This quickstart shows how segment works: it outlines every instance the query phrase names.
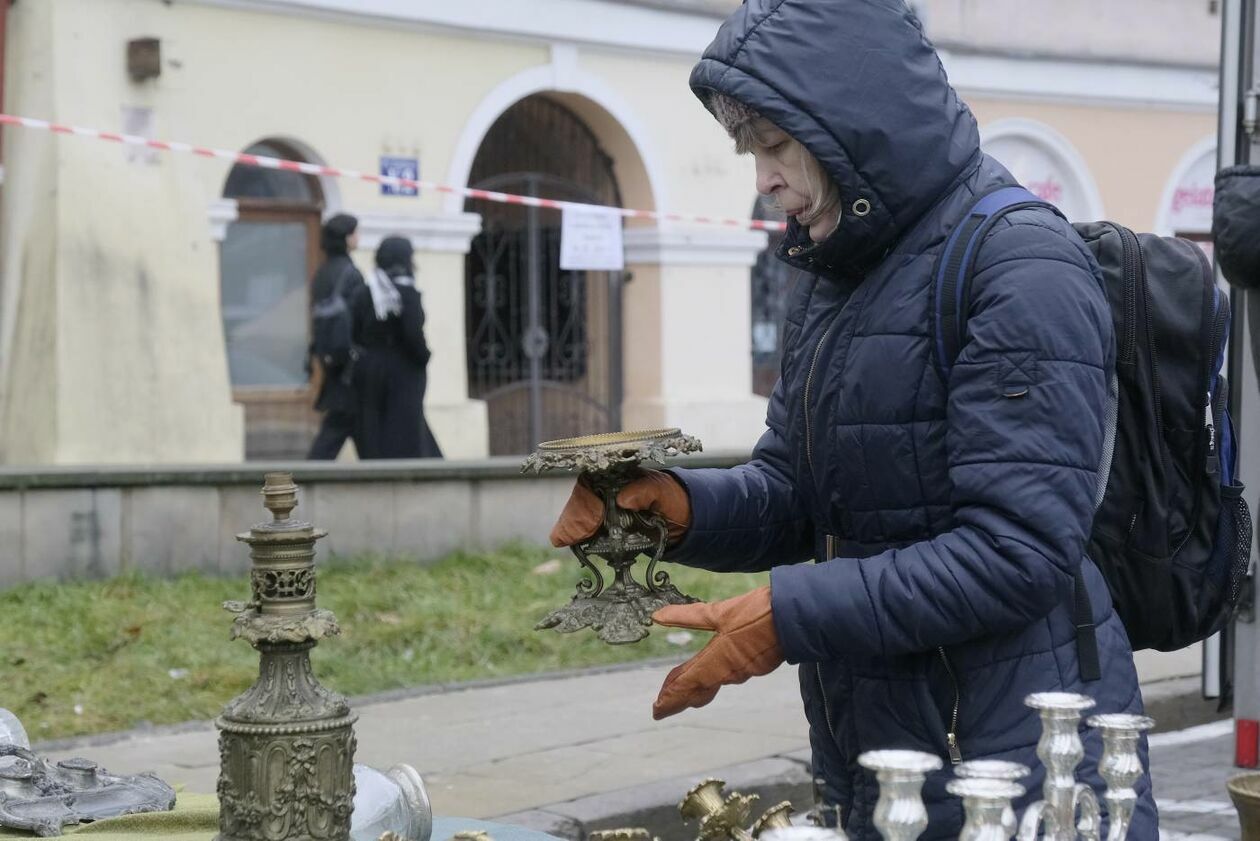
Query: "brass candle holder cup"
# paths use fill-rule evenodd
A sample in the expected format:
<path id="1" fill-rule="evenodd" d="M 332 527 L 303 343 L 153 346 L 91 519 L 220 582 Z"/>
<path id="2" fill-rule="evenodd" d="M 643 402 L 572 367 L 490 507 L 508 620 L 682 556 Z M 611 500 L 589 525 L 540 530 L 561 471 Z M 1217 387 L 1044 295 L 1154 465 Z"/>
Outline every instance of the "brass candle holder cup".
<path id="1" fill-rule="evenodd" d="M 554 629 L 565 634 L 592 627 L 606 644 L 635 643 L 648 635 L 652 613 L 665 605 L 693 603 L 697 600 L 680 592 L 670 581 L 667 573 L 657 568 L 667 545 L 667 524 L 661 516 L 623 509 L 616 503 L 619 492 L 640 473 L 642 462 L 661 463 L 677 455 L 700 451 L 700 442 L 676 429 L 612 433 L 544 442 L 524 463 L 523 472 L 574 471 L 605 504 L 604 522 L 593 536 L 571 548 L 587 576 L 580 580 L 572 600 L 537 623 L 536 629 Z M 635 580 L 631 570 L 641 554 L 650 557 L 643 584 Z M 599 557 L 614 571 L 610 584 L 591 558 Z"/>

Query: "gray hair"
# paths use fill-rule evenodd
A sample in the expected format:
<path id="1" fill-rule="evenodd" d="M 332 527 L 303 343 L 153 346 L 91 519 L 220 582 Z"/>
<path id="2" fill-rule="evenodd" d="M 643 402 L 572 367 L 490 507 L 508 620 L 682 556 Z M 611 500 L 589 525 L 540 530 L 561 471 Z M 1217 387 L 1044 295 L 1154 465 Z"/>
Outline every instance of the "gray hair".
<path id="1" fill-rule="evenodd" d="M 839 187 L 812 153 L 793 137 L 790 142 L 800 145 L 803 181 L 811 197 L 811 203 L 798 217 L 798 222 L 807 227 L 832 210 L 840 206 L 841 198 Z M 708 104 L 715 117 L 735 142 L 736 152 L 740 154 L 750 154 L 757 145 L 762 145 L 756 123 L 763 116 L 740 101 L 719 93 L 713 93 Z"/>

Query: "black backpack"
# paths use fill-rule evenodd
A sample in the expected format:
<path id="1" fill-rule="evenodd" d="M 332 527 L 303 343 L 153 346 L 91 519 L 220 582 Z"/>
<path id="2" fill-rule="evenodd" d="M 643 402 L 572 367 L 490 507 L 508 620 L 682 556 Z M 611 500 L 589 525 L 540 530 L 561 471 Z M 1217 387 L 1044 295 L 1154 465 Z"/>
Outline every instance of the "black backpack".
<path id="1" fill-rule="evenodd" d="M 1230 325 L 1230 309 L 1203 251 L 1188 240 L 1136 233 L 1109 221 L 1073 225 L 1099 263 L 1115 326 L 1116 364 L 1106 415 L 1107 426 L 1088 553 L 1103 574 L 1134 649 L 1176 650 L 1213 635 L 1231 619 L 1251 555 L 1251 519 L 1237 477 L 1237 444 L 1227 408 L 1227 383 L 1222 373 Z M 963 344 L 971 282 L 980 243 L 996 221 L 1011 210 L 1031 207 L 1054 208 L 1023 188 L 1008 186 L 982 197 L 951 235 L 938 264 L 934 283 L 934 358 L 944 381 Z M 1099 677 L 1098 656 L 1088 597 L 1078 573 L 1074 608 L 1083 679 Z"/>
<path id="2" fill-rule="evenodd" d="M 353 263 L 345 267 L 331 294 L 312 305 L 312 353 L 329 373 L 346 372 L 357 355 L 352 338 L 353 325 L 351 312 L 346 297 L 346 285 L 354 270 Z"/>

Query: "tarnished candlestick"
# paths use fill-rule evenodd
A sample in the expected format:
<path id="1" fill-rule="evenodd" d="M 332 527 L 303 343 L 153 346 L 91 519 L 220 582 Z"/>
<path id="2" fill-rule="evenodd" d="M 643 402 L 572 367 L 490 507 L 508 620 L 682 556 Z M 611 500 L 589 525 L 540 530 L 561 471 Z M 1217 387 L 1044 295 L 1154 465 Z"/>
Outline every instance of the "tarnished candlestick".
<path id="1" fill-rule="evenodd" d="M 751 813 L 752 804 L 758 799 L 757 795 L 745 795 L 733 793 L 723 798 L 724 781 L 712 778 L 704 780 L 690 790 L 679 804 L 679 812 L 685 820 L 699 820 L 698 841 L 715 841 L 720 838 L 729 841 L 752 841 L 752 835 L 745 829 Z"/>
<path id="2" fill-rule="evenodd" d="M 1087 723 L 1101 732 L 1105 748 L 1098 769 L 1108 786 L 1105 798 L 1108 804 L 1109 820 L 1108 841 L 1120 841 L 1126 838 L 1138 797 L 1134 785 L 1143 773 L 1138 747 L 1141 734 L 1155 725 L 1153 719 L 1145 716 L 1125 714 L 1104 714 L 1089 717 Z"/>
<path id="3" fill-rule="evenodd" d="M 1092 789 L 1076 783 L 1075 772 L 1085 753 L 1079 732 L 1081 713 L 1095 705 L 1093 699 L 1079 694 L 1056 692 L 1030 694 L 1024 704 L 1039 711 L 1042 723 L 1042 734 L 1037 746 L 1037 754 L 1046 770 L 1042 800 L 1028 808 L 1021 823 L 1019 835 L 1020 841 L 1036 839 L 1043 828 L 1045 841 L 1075 841 L 1077 830 L 1075 815 L 1078 804 L 1082 807 L 1083 819 L 1082 832 L 1089 833 L 1091 818 L 1095 837 L 1097 833 L 1097 801 Z"/>
<path id="4" fill-rule="evenodd" d="M 1013 833 L 1008 821 L 1008 815 L 1013 818 L 1012 800 L 1024 794 L 1024 787 L 1008 780 L 977 778 L 961 778 L 950 781 L 946 786 L 948 792 L 963 798 L 966 820 L 958 841 L 1009 841 Z"/>
<path id="5" fill-rule="evenodd" d="M 961 763 L 954 768 L 955 776 L 964 779 L 982 779 L 1014 783 L 1022 779 L 1030 773 L 1030 769 L 1022 764 L 999 760 L 973 760 Z M 1003 837 L 1008 840 L 1018 829 L 1018 821 L 1012 805 L 1008 802 L 1001 818 L 1001 824 L 1006 833 Z"/>
<path id="6" fill-rule="evenodd" d="M 615 500 L 621 489 L 639 474 L 641 461 L 656 462 L 702 449 L 699 441 L 674 429 L 614 433 L 544 442 L 525 462 L 522 470 L 540 472 L 559 469 L 575 471 L 605 503 L 605 519 L 593 537 L 571 547 L 588 577 L 580 580 L 570 603 L 546 616 L 536 627 L 570 633 L 590 626 L 607 644 L 633 643 L 647 636 L 652 613 L 665 605 L 695 602 L 671 585 L 668 574 L 656 568 L 666 548 L 668 526 L 660 516 L 620 508 Z M 650 555 L 644 585 L 635 581 L 630 571 L 640 555 Z M 604 559 L 614 572 L 612 583 L 607 585 L 592 556 Z"/>
<path id="7" fill-rule="evenodd" d="M 247 639 L 260 653 L 259 681 L 227 705 L 216 724 L 220 732 L 220 775 L 217 788 L 220 804 L 220 841 L 345 841 L 349 838 L 354 792 L 353 766 L 355 717 L 344 697 L 321 686 L 312 673 L 308 654 L 321 638 L 340 633 L 333 613 L 316 607 L 315 542 L 327 534 L 289 516 L 297 504 L 297 487 L 288 473 L 267 473 L 262 494 L 273 519 L 237 536 L 251 548 L 251 602 L 225 602 L 225 608 L 237 614 L 230 637 Z"/>
<path id="8" fill-rule="evenodd" d="M 875 812 L 875 822 L 886 841 L 915 841 L 928 825 L 928 817 L 922 798 L 922 788 L 928 773 L 942 768 L 942 760 L 934 755 L 914 751 L 898 750 L 880 750 L 861 754 L 857 759 L 861 766 L 874 772 L 879 783 L 879 797 Z"/>
<path id="9" fill-rule="evenodd" d="M 792 826 L 790 818 L 794 811 L 790 801 L 783 801 L 768 809 L 753 825 L 751 829 L 752 838 L 760 839 L 762 835 L 777 829 L 788 828 Z"/>

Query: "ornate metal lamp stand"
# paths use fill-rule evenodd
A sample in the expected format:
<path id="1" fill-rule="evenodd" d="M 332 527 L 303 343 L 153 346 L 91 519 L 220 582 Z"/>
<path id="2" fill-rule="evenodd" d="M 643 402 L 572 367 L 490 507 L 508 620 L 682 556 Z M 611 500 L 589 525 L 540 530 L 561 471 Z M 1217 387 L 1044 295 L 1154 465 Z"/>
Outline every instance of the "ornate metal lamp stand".
<path id="1" fill-rule="evenodd" d="M 230 636 L 248 640 L 260 653 L 259 681 L 227 705 L 216 725 L 220 731 L 220 833 L 216 841 L 345 841 L 349 838 L 354 795 L 353 762 L 355 740 L 352 727 L 357 717 L 343 697 L 321 686 L 312 674 L 308 655 L 319 639 L 340 633 L 332 612 L 316 608 L 315 541 L 327 534 L 289 516 L 297 501 L 297 488 L 288 473 L 272 473 L 265 476 L 264 505 L 273 515 L 273 521 L 256 525 L 236 538 L 250 545 L 253 564 L 251 575 L 252 599 L 249 603 L 229 602 L 223 606 L 237 614 Z"/>
<path id="2" fill-rule="evenodd" d="M 662 462 L 668 458 L 702 449 L 699 441 L 672 428 L 652 431 L 603 434 L 543 443 L 526 461 L 522 470 L 539 472 L 560 469 L 575 471 L 605 503 L 605 520 L 594 536 L 571 548 L 589 577 L 580 580 L 570 603 L 546 616 L 536 627 L 570 633 L 590 626 L 607 644 L 635 643 L 648 635 L 652 612 L 666 605 L 695 602 L 671 584 L 667 573 L 656 568 L 666 548 L 667 526 L 662 517 L 621 509 L 615 500 L 622 488 L 638 475 L 641 461 Z M 650 555 L 644 585 L 634 580 L 631 571 L 639 555 Z M 613 570 L 613 581 L 608 585 L 591 556 L 602 558 Z"/>

